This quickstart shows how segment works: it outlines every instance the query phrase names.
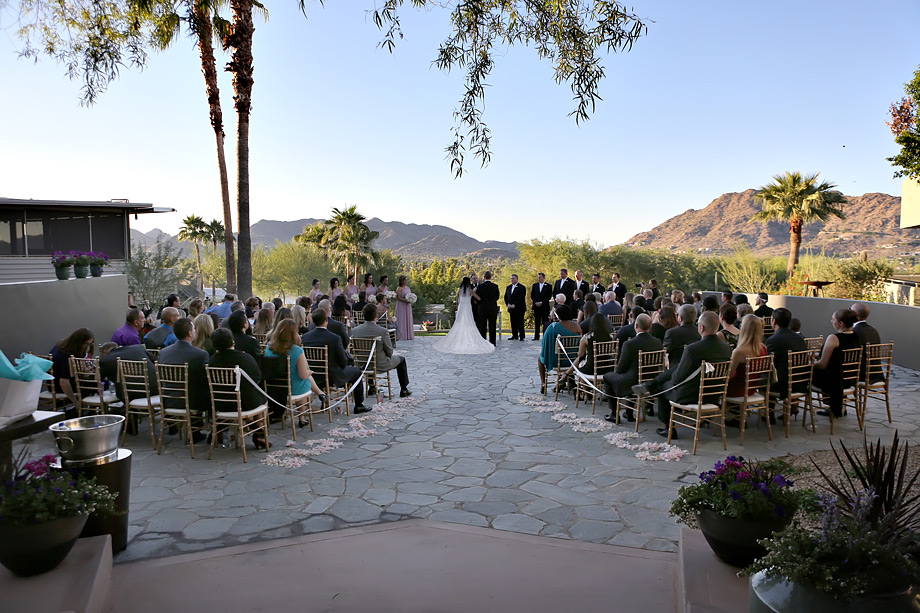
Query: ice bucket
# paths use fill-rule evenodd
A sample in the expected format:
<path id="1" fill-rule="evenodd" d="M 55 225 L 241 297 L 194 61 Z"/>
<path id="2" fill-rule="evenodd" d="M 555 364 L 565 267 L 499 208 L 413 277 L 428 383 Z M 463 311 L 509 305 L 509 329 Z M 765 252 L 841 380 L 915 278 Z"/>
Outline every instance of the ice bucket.
<path id="1" fill-rule="evenodd" d="M 90 461 L 105 457 L 116 452 L 118 447 L 118 440 L 126 417 L 118 415 L 96 415 L 62 421 L 49 427 L 55 438 L 55 442 L 63 461 L 70 463 L 78 463 Z"/>

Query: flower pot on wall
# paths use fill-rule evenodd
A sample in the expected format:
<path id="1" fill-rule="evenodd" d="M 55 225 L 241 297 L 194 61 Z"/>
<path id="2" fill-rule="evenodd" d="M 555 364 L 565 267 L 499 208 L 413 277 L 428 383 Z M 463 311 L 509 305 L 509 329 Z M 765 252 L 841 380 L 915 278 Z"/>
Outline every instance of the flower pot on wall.
<path id="1" fill-rule="evenodd" d="M 100 265 L 90 265 L 90 272 L 92 277 L 101 277 L 103 273 L 103 267 Z"/>
<path id="2" fill-rule="evenodd" d="M 77 278 L 85 278 L 89 276 L 90 270 L 89 265 L 74 265 L 74 276 Z"/>
<path id="3" fill-rule="evenodd" d="M 55 273 L 58 280 L 68 280 L 70 277 L 71 267 L 67 266 L 61 266 L 59 267 L 55 267 Z"/>
<path id="4" fill-rule="evenodd" d="M 715 554 L 723 561 L 733 566 L 742 567 L 748 566 L 756 559 L 768 553 L 756 540 L 768 538 L 775 532 L 782 530 L 790 523 L 792 516 L 772 521 L 750 521 L 731 518 L 712 511 L 704 510 L 697 515 L 698 524 L 705 538 Z"/>
<path id="5" fill-rule="evenodd" d="M 42 523 L 19 525 L 0 524 L 0 563 L 18 576 L 31 576 L 50 571 L 61 563 L 73 547 L 88 519 L 87 514 L 59 518 Z"/>

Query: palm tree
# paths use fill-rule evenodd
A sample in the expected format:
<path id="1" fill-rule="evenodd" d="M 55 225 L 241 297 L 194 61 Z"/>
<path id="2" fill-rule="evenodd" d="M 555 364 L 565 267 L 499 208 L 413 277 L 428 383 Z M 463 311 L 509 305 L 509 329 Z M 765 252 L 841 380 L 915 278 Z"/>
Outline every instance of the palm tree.
<path id="1" fill-rule="evenodd" d="M 354 272 L 356 280 L 359 279 L 359 271 L 377 262 L 380 255 L 372 248 L 373 241 L 379 236 L 379 232 L 373 231 L 363 222 L 367 219 L 357 211 L 356 204 L 344 209 L 333 208 L 330 219 L 304 228 L 304 233 L 295 237 L 296 241 L 316 245 L 324 249 L 324 253 L 336 266 L 340 266 L 348 273 Z"/>
<path id="2" fill-rule="evenodd" d="M 755 198 L 760 201 L 762 210 L 753 216 L 752 221 L 788 221 L 790 225 L 790 253 L 787 265 L 787 277 L 791 277 L 799 258 L 803 229 L 806 224 L 816 221 L 826 222 L 832 215 L 845 220 L 845 213 L 836 206 L 847 202 L 842 193 L 833 189 L 837 186 L 826 181 L 818 183 L 819 173 L 804 175 L 799 171 L 775 175 L 772 183 L 760 188 Z"/>
<path id="3" fill-rule="evenodd" d="M 224 243 L 226 234 L 225 226 L 220 220 L 214 219 L 209 224 L 204 225 L 204 230 L 214 249 L 215 253 L 217 252 L 218 243 Z M 212 275 L 212 297 L 216 297 L 216 277 Z M 235 293 L 230 288 L 228 279 L 228 293 Z M 232 250 L 232 242 L 231 247 Z"/>
<path id="4" fill-rule="evenodd" d="M 200 251 L 200 242 L 204 241 L 209 239 L 208 226 L 201 217 L 194 215 L 190 215 L 185 218 L 178 234 L 178 240 L 183 241 L 192 242 L 195 247 L 197 262 L 197 268 L 200 277 L 202 271 L 202 267 Z M 202 280 L 202 290 L 203 288 L 203 278 Z"/>

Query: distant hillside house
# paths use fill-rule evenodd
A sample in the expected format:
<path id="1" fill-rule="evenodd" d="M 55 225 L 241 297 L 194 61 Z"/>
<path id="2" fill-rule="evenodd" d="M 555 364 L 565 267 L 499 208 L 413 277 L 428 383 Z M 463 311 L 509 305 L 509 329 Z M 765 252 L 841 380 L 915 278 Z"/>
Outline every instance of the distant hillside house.
<path id="1" fill-rule="evenodd" d="M 130 215 L 166 212 L 174 212 L 172 208 L 158 208 L 148 203 L 133 203 L 127 200 L 92 201 L 38 200 L 4 198 L 0 197 L 0 283 L 12 283 L 56 279 L 50 256 L 57 251 L 100 251 L 106 253 L 111 263 L 106 272 L 123 272 L 125 263 L 130 256 Z"/>

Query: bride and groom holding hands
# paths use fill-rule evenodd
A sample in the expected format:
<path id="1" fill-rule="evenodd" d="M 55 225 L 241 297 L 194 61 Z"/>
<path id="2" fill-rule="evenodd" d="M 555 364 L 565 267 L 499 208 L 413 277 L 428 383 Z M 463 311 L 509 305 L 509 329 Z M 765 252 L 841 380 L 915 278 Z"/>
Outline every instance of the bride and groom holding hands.
<path id="1" fill-rule="evenodd" d="M 496 340 L 496 327 L 499 310 L 500 289 L 492 280 L 491 271 L 485 271 L 482 283 L 476 274 L 463 278 L 457 294 L 457 310 L 454 324 L 446 337 L 435 344 L 437 350 L 448 353 L 467 354 L 481 354 L 494 352 Z M 505 289 L 504 300 L 511 320 L 512 340 L 524 340 L 524 315 L 526 311 L 526 290 L 518 281 L 518 275 L 512 275 L 511 279 L 512 283 Z M 487 330 L 489 339 L 485 341 Z"/>

